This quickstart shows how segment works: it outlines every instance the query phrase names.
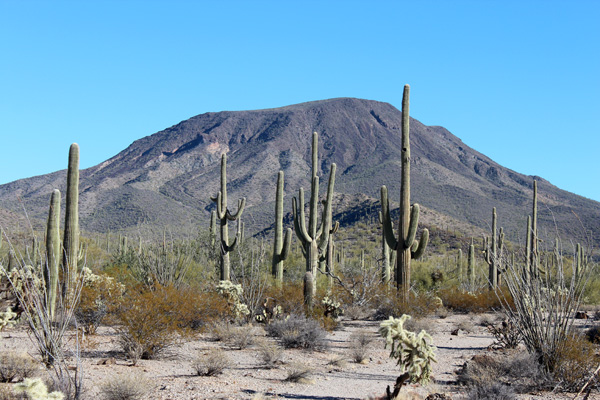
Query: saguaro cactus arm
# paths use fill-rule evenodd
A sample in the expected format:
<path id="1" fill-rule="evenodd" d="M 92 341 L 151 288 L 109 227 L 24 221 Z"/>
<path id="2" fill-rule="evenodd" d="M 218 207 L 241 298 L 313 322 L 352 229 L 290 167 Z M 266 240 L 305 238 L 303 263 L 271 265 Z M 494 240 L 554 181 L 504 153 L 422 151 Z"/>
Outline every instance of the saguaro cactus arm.
<path id="1" fill-rule="evenodd" d="M 428 243 L 429 236 L 429 232 L 428 229 L 424 229 L 418 242 L 415 241 L 412 248 L 411 249 L 411 258 L 414 259 L 418 259 L 423 255 Z M 415 245 L 417 245 L 416 247 L 415 249 Z"/>
<path id="2" fill-rule="evenodd" d="M 392 250 L 396 250 L 398 246 L 398 242 L 394 234 L 391 219 L 389 207 L 389 201 L 387 187 L 382 185 L 381 190 L 381 220 L 385 239 L 388 245 Z"/>

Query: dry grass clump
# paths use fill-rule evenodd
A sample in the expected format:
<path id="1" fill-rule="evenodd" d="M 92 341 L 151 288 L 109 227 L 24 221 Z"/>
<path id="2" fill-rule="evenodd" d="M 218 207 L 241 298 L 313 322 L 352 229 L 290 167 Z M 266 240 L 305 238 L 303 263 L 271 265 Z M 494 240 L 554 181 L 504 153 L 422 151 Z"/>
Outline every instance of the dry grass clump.
<path id="1" fill-rule="evenodd" d="M 339 356 L 336 356 L 332 359 L 328 361 L 327 365 L 335 367 L 334 368 L 334 369 L 339 371 L 347 366 L 347 361 L 346 357 L 342 355 L 337 355 Z"/>
<path id="2" fill-rule="evenodd" d="M 436 333 L 437 329 L 435 321 L 427 318 L 411 318 L 406 320 L 404 324 L 404 328 L 409 331 L 417 333 L 421 332 L 423 330 L 430 334 Z"/>
<path id="3" fill-rule="evenodd" d="M 140 374 L 129 374 L 131 375 L 119 376 L 114 376 L 100 387 L 100 392 L 104 400 L 138 400 L 145 399 L 151 388 L 151 383 L 146 377 Z"/>
<path id="4" fill-rule="evenodd" d="M 512 352 L 512 353 L 493 355 L 479 355 L 464 363 L 457 375 L 457 382 L 471 388 L 470 398 L 475 399 L 491 398 L 496 399 L 510 399 L 515 398 L 515 391 L 524 392 L 542 388 L 547 385 L 548 380 L 536 358 L 526 353 Z"/>
<path id="5" fill-rule="evenodd" d="M 307 365 L 296 363 L 291 364 L 287 370 L 287 376 L 285 381 L 289 382 L 300 383 L 311 383 L 313 382 L 310 378 L 313 373 L 313 369 Z"/>
<path id="6" fill-rule="evenodd" d="M 281 347 L 274 343 L 266 339 L 264 339 L 258 342 L 258 350 L 260 358 L 262 361 L 262 366 L 267 369 L 276 368 L 278 365 L 283 363 L 283 351 Z"/>
<path id="7" fill-rule="evenodd" d="M 265 329 L 268 335 L 278 338 L 284 348 L 299 348 L 309 350 L 322 350 L 327 347 L 326 338 L 326 332 L 317 321 L 300 316 L 295 315 L 291 315 L 285 320 L 281 320 L 273 322 L 265 327 Z"/>
<path id="8" fill-rule="evenodd" d="M 230 359 L 227 356 L 222 350 L 211 350 L 206 354 L 200 357 L 194 362 L 193 366 L 199 376 L 213 376 L 221 374 L 231 363 Z"/>
<path id="9" fill-rule="evenodd" d="M 411 293 L 408 303 L 403 300 L 401 296 L 394 295 L 394 292 L 386 296 L 379 297 L 379 301 L 375 306 L 376 310 L 374 316 L 374 320 L 386 320 L 391 316 L 398 318 L 405 314 L 411 315 L 414 318 L 422 318 L 434 314 L 442 305 L 439 298 L 430 293 L 421 293 L 417 295 Z"/>
<path id="10" fill-rule="evenodd" d="M 0 353 L 0 381 L 5 383 L 22 381 L 24 379 L 30 377 L 39 369 L 39 365 L 27 354 L 21 354 L 11 351 Z"/>
<path id="11" fill-rule="evenodd" d="M 456 328 L 459 330 L 461 330 L 467 333 L 471 333 L 474 331 L 475 327 L 472 321 L 470 320 L 464 320 L 458 323 Z"/>
<path id="12" fill-rule="evenodd" d="M 459 312 L 470 313 L 468 312 L 479 313 L 499 310 L 503 307 L 498 297 L 505 299 L 511 306 L 512 300 L 510 294 L 506 288 L 501 288 L 498 296 L 492 291 L 486 289 L 471 293 L 471 292 L 460 291 L 453 288 L 446 288 L 438 291 L 437 294 L 442 299 L 444 306 L 455 312 Z"/>
<path id="13" fill-rule="evenodd" d="M 367 331 L 363 330 L 354 333 L 350 336 L 349 341 L 349 353 L 352 360 L 357 363 L 363 363 L 367 360 L 371 345 L 374 340 L 373 335 Z"/>
<path id="14" fill-rule="evenodd" d="M 553 372 L 554 380 L 560 383 L 560 389 L 568 391 L 580 389 L 587 381 L 591 377 L 592 373 L 600 361 L 597 355 L 597 346 L 591 343 L 582 335 L 576 333 L 571 335 L 558 347 L 557 358 L 558 362 Z M 596 387 L 599 383 L 596 379 L 595 383 Z"/>

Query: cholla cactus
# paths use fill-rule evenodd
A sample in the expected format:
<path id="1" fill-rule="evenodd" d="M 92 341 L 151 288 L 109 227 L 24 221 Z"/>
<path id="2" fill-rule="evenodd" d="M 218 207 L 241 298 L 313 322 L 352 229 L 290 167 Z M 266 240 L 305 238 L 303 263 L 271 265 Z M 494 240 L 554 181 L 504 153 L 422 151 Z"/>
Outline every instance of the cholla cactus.
<path id="1" fill-rule="evenodd" d="M 250 311 L 246 305 L 240 301 L 243 290 L 241 284 L 234 285 L 231 281 L 227 280 L 222 280 L 216 288 L 218 293 L 226 298 L 228 302 L 231 306 L 233 311 L 236 318 L 240 318 L 249 315 Z"/>
<path id="2" fill-rule="evenodd" d="M 341 307 L 341 303 L 330 298 L 327 296 L 322 299 L 321 303 L 325 308 L 325 316 L 331 316 L 332 318 L 336 318 L 342 315 L 343 314 L 343 310 Z"/>
<path id="3" fill-rule="evenodd" d="M 412 317 L 405 314 L 398 319 L 391 317 L 388 320 L 381 323 L 379 331 L 380 335 L 386 339 L 386 348 L 388 344 L 391 347 L 390 358 L 397 359 L 397 364 L 401 366 L 403 373 L 408 373 L 411 381 L 425 384 L 429 382 L 431 373 L 431 362 L 437 362 L 434 352 L 437 349 L 431 345 L 432 337 L 423 330 L 418 334 L 405 330 L 403 326 L 404 322 Z"/>
<path id="4" fill-rule="evenodd" d="M 11 307 L 7 307 L 6 312 L 0 312 L 0 331 L 1 331 L 6 327 L 11 327 L 15 325 L 17 320 L 18 314 L 14 313 L 10 308 Z"/>
<path id="5" fill-rule="evenodd" d="M 47 388 L 40 378 L 31 379 L 27 377 L 23 382 L 19 383 L 14 386 L 14 391 L 17 393 L 25 393 L 29 399 L 34 400 L 64 400 L 64 394 L 60 392 L 55 392 L 49 393 Z"/>

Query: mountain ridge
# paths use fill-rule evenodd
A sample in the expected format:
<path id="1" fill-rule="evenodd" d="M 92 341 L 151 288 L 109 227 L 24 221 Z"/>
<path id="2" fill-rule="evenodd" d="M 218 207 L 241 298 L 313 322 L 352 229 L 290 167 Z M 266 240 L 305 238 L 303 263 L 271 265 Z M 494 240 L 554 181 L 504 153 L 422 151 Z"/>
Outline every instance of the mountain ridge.
<path id="1" fill-rule="evenodd" d="M 139 231 L 141 226 L 175 226 L 187 231 L 207 224 L 209 212 L 214 206 L 209 197 L 218 191 L 220 154 L 228 153 L 228 184 L 230 203 L 242 196 L 248 197 L 244 219 L 254 232 L 263 229 L 272 223 L 276 174 L 280 169 L 285 171 L 286 213 L 291 210 L 291 199 L 300 186 L 309 189 L 310 139 L 313 131 L 319 132 L 319 175 L 326 176 L 333 161 L 338 165 L 336 192 L 356 196 L 361 193 L 378 200 L 380 185 L 387 184 L 392 201 L 399 195 L 401 112 L 390 104 L 369 100 L 341 97 L 260 110 L 211 112 L 197 115 L 149 136 L 138 139 L 118 154 L 99 164 L 81 171 L 80 202 L 82 229 L 101 232 L 106 230 Z M 473 149 L 442 126 L 427 126 L 411 117 L 412 199 L 427 208 L 482 229 L 489 225 L 492 207 L 498 208 L 499 222 L 513 238 L 524 237 L 526 216 L 530 213 L 533 178 L 508 169 Z M 563 191 L 542 178 L 539 180 L 540 222 L 550 233 L 555 220 L 561 236 L 583 241 L 588 230 L 594 243 L 600 243 L 600 203 Z M 64 190 L 65 171 L 51 173 L 0 185 L 0 206 L 13 211 L 15 200 L 20 197 L 33 218 L 44 220 L 50 194 L 55 187 Z M 571 211 L 577 212 L 586 225 L 579 226 Z"/>

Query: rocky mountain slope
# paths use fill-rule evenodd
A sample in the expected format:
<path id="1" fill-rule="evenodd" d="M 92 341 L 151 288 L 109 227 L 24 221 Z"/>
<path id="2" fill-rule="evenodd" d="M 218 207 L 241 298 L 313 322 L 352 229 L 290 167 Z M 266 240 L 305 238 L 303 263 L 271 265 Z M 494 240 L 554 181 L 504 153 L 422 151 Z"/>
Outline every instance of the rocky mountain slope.
<path id="1" fill-rule="evenodd" d="M 109 160 L 81 172 L 81 228 L 90 231 L 137 231 L 170 229 L 175 232 L 192 232 L 208 224 L 209 212 L 214 206 L 209 197 L 218 191 L 221 153 L 228 154 L 229 204 L 235 209 L 238 197 L 245 196 L 248 202 L 243 218 L 250 233 L 266 228 L 272 223 L 276 176 L 280 169 L 285 172 L 285 209 L 291 212 L 291 199 L 299 187 L 309 188 L 311 133 L 319 132 L 320 176 L 327 176 L 331 162 L 338 163 L 336 189 L 340 200 L 336 212 L 342 213 L 346 204 L 362 201 L 372 205 L 377 202 L 380 185 L 387 184 L 393 201 L 399 197 L 401 112 L 390 104 L 352 98 L 337 98 L 266 110 L 206 113 L 196 116 L 164 130 L 138 140 Z M 499 223 L 512 238 L 524 237 L 527 216 L 531 207 L 533 177 L 523 175 L 505 168 L 466 145 L 443 127 L 424 125 L 412 118 L 411 123 L 412 183 L 412 201 L 420 203 L 438 218 L 424 222 L 443 224 L 443 217 L 487 230 L 491 222 L 492 206 L 498 209 Z M 539 181 L 540 227 L 551 237 L 557 230 L 564 239 L 582 241 L 588 237 L 600 244 L 600 203 L 564 191 L 537 177 Z M 65 187 L 65 170 L 49 174 L 0 185 L 0 207 L 17 213 L 21 207 L 17 199 L 21 199 L 33 221 L 45 220 L 51 189 Z M 480 230 L 464 228 L 466 234 L 479 234 Z M 368 209 L 372 214 L 378 211 L 376 206 Z M 68 152 L 65 148 L 65 166 Z"/>

